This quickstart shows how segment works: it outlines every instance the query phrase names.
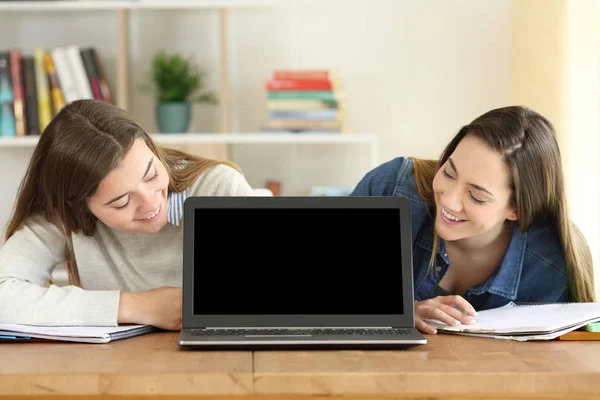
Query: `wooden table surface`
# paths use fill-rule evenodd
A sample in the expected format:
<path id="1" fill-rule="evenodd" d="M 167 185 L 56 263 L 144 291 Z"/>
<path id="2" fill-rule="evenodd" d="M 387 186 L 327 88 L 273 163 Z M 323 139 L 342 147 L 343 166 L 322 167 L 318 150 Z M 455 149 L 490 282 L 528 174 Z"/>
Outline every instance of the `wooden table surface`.
<path id="1" fill-rule="evenodd" d="M 241 399 L 373 399 L 377 398 L 440 399 L 505 399 L 510 398 L 577 399 L 600 398 L 600 342 L 572 342 L 558 341 L 524 342 L 445 335 L 427 335 L 428 343 L 411 349 L 388 351 L 202 351 L 181 349 L 177 344 L 178 332 L 160 332 L 104 344 L 84 344 L 60 342 L 0 343 L 0 399 L 15 399 L 19 396 L 47 396 L 82 395 L 87 398 L 120 398 L 125 395 L 138 399 L 154 397 L 160 398 Z"/>

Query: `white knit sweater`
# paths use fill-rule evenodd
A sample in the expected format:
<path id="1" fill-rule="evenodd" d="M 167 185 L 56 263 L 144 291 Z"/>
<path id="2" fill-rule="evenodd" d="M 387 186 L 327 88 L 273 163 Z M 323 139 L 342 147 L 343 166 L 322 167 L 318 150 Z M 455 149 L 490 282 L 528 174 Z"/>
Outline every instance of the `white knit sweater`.
<path id="1" fill-rule="evenodd" d="M 116 326 L 121 291 L 141 291 L 166 285 L 182 287 L 182 247 L 183 225 L 179 220 L 183 213 L 182 207 L 185 196 L 251 196 L 253 191 L 242 175 L 227 165 L 217 165 L 201 175 L 184 194 L 169 194 L 169 222 L 157 233 L 151 234 L 117 231 L 98 221 L 94 236 L 88 237 L 81 234 L 72 235 L 73 247 L 81 281 L 81 287 L 48 285 L 53 269 L 64 261 L 66 238 L 61 228 L 38 216 L 27 220 L 0 249 L 0 323 L 12 323 L 42 325 L 83 325 Z"/>

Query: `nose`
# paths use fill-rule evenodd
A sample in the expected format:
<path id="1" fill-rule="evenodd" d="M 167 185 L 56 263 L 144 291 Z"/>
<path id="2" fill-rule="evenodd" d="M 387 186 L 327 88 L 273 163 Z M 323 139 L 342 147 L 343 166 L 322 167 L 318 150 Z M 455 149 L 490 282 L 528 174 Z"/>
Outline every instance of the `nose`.
<path id="1" fill-rule="evenodd" d="M 446 209 L 451 212 L 457 213 L 462 211 L 462 196 L 457 186 L 453 184 L 453 186 L 449 188 L 442 194 L 441 199 L 442 206 Z"/>
<path id="2" fill-rule="evenodd" d="M 139 193 L 139 201 L 138 210 L 141 212 L 155 212 L 159 205 L 159 199 L 157 199 L 156 192 L 152 190 L 144 190 Z"/>

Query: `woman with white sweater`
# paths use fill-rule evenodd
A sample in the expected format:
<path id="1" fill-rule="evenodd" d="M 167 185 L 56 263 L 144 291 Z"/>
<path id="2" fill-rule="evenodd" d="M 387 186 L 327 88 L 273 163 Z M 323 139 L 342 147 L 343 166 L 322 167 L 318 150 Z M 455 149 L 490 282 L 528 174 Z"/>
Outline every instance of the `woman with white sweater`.
<path id="1" fill-rule="evenodd" d="M 91 325 L 114 326 L 123 323 L 149 324 L 163 329 L 177 330 L 181 329 L 181 311 L 183 204 L 187 196 L 250 196 L 253 191 L 237 166 L 229 162 L 212 160 L 157 146 L 141 126 L 125 111 L 108 103 L 91 100 L 78 100 L 67 105 L 57 114 L 41 135 L 19 190 L 14 211 L 6 233 L 6 242 L 0 249 L 0 323 L 13 323 L 43 325 Z M 51 283 L 53 269 L 63 262 L 67 267 L 70 285 L 60 287 Z"/>

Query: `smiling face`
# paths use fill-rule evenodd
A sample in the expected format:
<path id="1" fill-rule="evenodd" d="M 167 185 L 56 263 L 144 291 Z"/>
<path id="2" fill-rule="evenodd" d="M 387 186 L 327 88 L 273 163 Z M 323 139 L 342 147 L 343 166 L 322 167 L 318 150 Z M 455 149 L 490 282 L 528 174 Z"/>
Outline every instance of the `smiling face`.
<path id="1" fill-rule="evenodd" d="M 111 228 L 126 231 L 148 233 L 157 233 L 167 222 L 167 199 L 169 178 L 163 165 L 142 139 L 137 139 L 123 160 L 121 166 L 113 170 L 101 181 L 95 194 L 89 198 L 87 204 L 89 209 L 98 219 Z"/>
<path id="2" fill-rule="evenodd" d="M 433 188 L 435 195 L 436 209 L 435 228 L 438 235 L 446 241 L 455 241 L 463 239 L 478 238 L 492 240 L 502 232 L 506 220 L 517 220 L 517 215 L 510 202 L 511 196 L 509 169 L 498 153 L 492 150 L 482 141 L 475 137 L 467 135 L 460 142 L 455 150 L 437 172 L 433 181 Z"/>

